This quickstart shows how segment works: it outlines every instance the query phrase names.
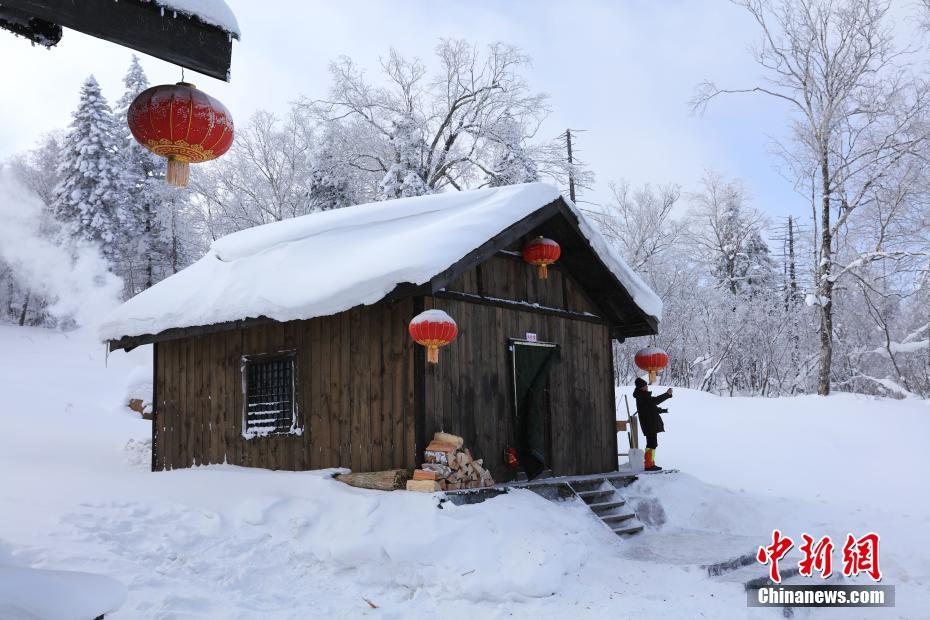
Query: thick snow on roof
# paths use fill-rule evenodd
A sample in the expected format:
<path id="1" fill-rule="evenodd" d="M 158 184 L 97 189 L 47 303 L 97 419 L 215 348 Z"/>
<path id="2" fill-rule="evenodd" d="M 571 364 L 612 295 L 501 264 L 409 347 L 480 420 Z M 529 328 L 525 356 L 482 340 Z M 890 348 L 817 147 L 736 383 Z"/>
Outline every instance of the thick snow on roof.
<path id="1" fill-rule="evenodd" d="M 244 230 L 215 241 L 204 258 L 121 305 L 102 322 L 99 335 L 105 340 L 158 333 L 166 329 L 207 325 L 262 316 L 284 321 L 335 314 L 361 304 L 375 304 L 401 283 L 424 284 L 503 230 L 561 196 L 557 189 L 540 182 L 499 188 L 454 192 L 380 202 L 313 214 Z M 578 217 L 584 235 L 644 312 L 661 319 L 662 302 L 612 249 L 596 229 L 566 200 Z"/>
<path id="2" fill-rule="evenodd" d="M 154 2 L 165 10 L 175 11 L 182 14 L 195 17 L 204 23 L 216 26 L 238 38 L 241 36 L 237 20 L 234 14 L 224 0 L 154 0 Z"/>

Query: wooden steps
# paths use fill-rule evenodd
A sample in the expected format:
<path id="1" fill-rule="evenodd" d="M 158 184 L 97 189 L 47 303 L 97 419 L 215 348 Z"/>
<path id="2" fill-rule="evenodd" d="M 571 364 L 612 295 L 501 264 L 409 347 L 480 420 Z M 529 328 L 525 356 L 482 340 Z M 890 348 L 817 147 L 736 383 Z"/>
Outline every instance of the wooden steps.
<path id="1" fill-rule="evenodd" d="M 603 514 L 613 509 L 619 508 L 625 505 L 625 500 L 615 500 L 598 503 L 594 503 L 588 504 L 589 508 L 597 514 Z"/>
<path id="2" fill-rule="evenodd" d="M 633 511 L 629 509 L 619 490 L 634 482 L 638 478 L 631 473 L 619 472 L 611 472 L 606 474 L 566 477 L 538 478 L 531 481 L 520 481 L 501 484 L 487 488 L 446 492 L 444 501 L 449 501 L 456 505 L 476 503 L 507 492 L 508 488 L 521 488 L 530 490 L 551 501 L 561 501 L 575 497 L 580 498 L 600 521 L 618 536 L 630 536 L 643 530 L 644 526 Z"/>
<path id="3" fill-rule="evenodd" d="M 575 492 L 581 499 L 590 505 L 592 503 L 596 500 L 603 502 L 608 498 L 613 497 L 615 493 L 614 488 L 609 490 L 596 490 Z"/>
<path id="4" fill-rule="evenodd" d="M 612 531 L 619 536 L 629 536 L 642 531 L 644 527 L 635 514 L 626 508 L 626 501 L 620 496 L 618 489 L 626 486 L 635 480 L 635 476 L 626 475 L 616 476 L 611 475 L 573 480 L 569 480 L 569 485 L 578 497 L 588 505 L 592 512 L 596 516 Z"/>

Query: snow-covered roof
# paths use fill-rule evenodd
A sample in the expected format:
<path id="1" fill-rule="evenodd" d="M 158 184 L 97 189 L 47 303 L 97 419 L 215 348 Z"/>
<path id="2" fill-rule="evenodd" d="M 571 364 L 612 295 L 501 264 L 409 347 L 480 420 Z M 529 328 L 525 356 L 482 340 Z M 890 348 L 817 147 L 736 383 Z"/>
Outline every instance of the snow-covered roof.
<path id="1" fill-rule="evenodd" d="M 204 23 L 216 26 L 238 38 L 241 36 L 238 23 L 235 15 L 224 0 L 153 0 L 157 5 L 163 7 L 163 11 L 170 10 L 188 16 L 195 17 Z"/>
<path id="2" fill-rule="evenodd" d="M 165 329 L 201 326 L 258 317 L 287 321 L 335 314 L 359 305 L 375 304 L 402 283 L 424 284 L 509 227 L 560 197 L 558 190 L 546 184 L 532 183 L 505 187 L 446 193 L 374 203 L 317 213 L 236 232 L 214 242 L 206 255 L 194 264 L 127 301 L 110 314 L 100 326 L 100 338 L 107 340 L 161 333 Z M 581 233 L 643 312 L 659 321 L 663 304 L 647 285 L 632 271 L 590 222 L 566 199 L 562 199 L 577 218 Z"/>

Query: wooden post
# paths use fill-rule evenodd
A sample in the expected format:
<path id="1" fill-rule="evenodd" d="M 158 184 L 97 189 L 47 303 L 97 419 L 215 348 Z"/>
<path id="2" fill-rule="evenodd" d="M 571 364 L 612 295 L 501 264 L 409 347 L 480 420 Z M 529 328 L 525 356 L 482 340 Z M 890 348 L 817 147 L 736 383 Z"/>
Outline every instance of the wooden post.
<path id="1" fill-rule="evenodd" d="M 627 395 L 624 395 L 624 400 L 630 424 L 628 432 L 629 436 L 629 442 L 630 448 L 638 449 L 638 421 L 635 416 L 631 415 Z"/>

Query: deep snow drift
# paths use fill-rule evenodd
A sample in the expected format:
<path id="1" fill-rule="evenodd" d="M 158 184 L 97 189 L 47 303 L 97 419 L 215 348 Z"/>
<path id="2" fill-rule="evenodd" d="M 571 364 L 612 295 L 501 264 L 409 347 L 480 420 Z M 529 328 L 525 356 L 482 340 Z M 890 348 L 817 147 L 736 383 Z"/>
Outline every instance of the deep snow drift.
<path id="1" fill-rule="evenodd" d="M 755 550 L 777 526 L 792 536 L 880 532 L 885 582 L 897 587 L 897 607 L 868 617 L 928 617 L 930 593 L 930 508 L 925 490 L 930 461 L 921 439 L 930 436 L 930 408 L 923 401 L 891 401 L 851 396 L 768 400 L 726 399 L 680 390 L 671 402 L 657 457 L 660 464 L 682 468 L 682 474 L 643 476 L 626 494 L 652 525 L 633 539 L 618 540 L 578 502 L 553 504 L 522 490 L 477 505 L 439 508 L 433 495 L 358 490 L 333 481 L 326 472 L 276 472 L 219 466 L 152 474 L 148 470 L 150 426 L 120 405 L 147 375 L 148 348 L 111 355 L 106 366 L 102 347 L 82 335 L 0 325 L 0 465 L 6 473 L 0 492 L 0 565 L 90 572 L 117 579 L 129 589 L 125 604 L 111 617 L 300 618 L 441 616 L 445 618 L 476 617 L 780 617 L 776 609 L 748 609 L 739 583 L 710 579 L 696 565 Z M 816 610 L 812 617 L 863 618 L 863 610 Z M 0 618 L 12 615 L 0 600 Z"/>

